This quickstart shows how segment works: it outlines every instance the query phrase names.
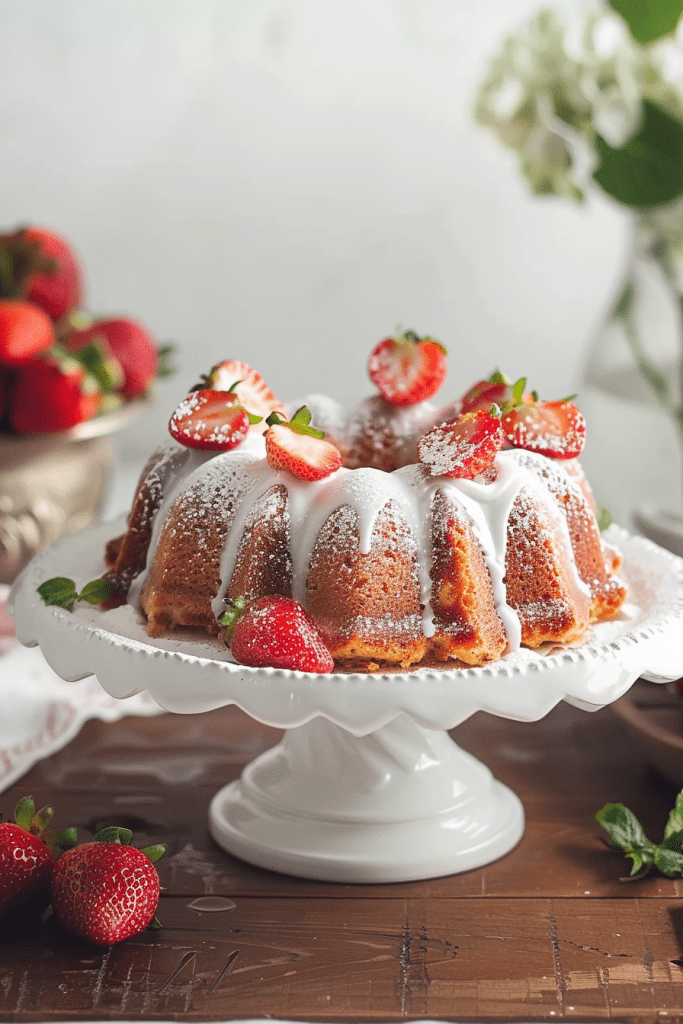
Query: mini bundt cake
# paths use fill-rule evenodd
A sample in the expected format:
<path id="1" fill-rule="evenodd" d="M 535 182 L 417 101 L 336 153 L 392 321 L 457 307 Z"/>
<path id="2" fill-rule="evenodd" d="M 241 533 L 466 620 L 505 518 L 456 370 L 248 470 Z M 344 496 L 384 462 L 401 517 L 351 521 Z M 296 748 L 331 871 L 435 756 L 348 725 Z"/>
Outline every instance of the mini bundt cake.
<path id="1" fill-rule="evenodd" d="M 224 613 L 237 603 L 248 608 L 270 594 L 294 599 L 306 610 L 336 664 L 352 671 L 453 661 L 479 666 L 521 646 L 580 641 L 591 623 L 615 616 L 625 598 L 625 588 L 616 576 L 620 556 L 602 543 L 590 490 L 570 445 L 582 422 L 557 403 L 545 404 L 506 383 L 508 399 L 488 412 L 466 397 L 440 413 L 421 395 L 404 406 L 376 395 L 345 418 L 336 403 L 317 395 L 309 400 L 315 419 L 330 430 L 327 438 L 310 426 L 311 414 L 305 406 L 288 420 L 268 389 L 256 400 L 240 363 L 221 363 L 221 389 L 195 391 L 170 422 L 174 439 L 155 453 L 142 473 L 125 534 L 107 546 L 108 576 L 117 586 L 109 605 L 128 601 L 145 613 L 150 637 L 180 626 L 198 627 L 214 635 L 225 634 Z M 558 447 L 556 436 L 536 444 L 532 419 L 540 413 L 547 429 L 548 417 L 558 416 L 570 444 Z M 230 429 L 222 429 L 222 450 L 207 442 L 217 432 L 211 422 L 216 393 L 228 404 Z M 523 431 L 526 447 L 512 447 L 505 439 L 513 424 Z M 252 419 L 234 427 L 235 448 L 224 442 L 245 409 Z M 538 450 L 549 443 L 553 458 Z M 365 429 L 368 418 L 379 431 Z"/>

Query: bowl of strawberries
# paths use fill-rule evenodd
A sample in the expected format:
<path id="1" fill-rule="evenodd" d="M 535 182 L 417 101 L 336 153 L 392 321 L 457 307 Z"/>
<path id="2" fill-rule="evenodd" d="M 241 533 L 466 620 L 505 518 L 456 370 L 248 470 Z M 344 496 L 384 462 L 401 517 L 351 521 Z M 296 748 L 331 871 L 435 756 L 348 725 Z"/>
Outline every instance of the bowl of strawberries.
<path id="1" fill-rule="evenodd" d="M 91 524 L 98 514 L 115 454 L 110 436 L 146 408 L 154 381 L 167 372 L 168 346 L 159 348 L 148 330 L 130 317 L 95 317 L 84 309 L 83 271 L 72 246 L 52 231 L 32 225 L 0 234 L 0 583 L 10 583 L 33 555 L 58 538 Z"/>

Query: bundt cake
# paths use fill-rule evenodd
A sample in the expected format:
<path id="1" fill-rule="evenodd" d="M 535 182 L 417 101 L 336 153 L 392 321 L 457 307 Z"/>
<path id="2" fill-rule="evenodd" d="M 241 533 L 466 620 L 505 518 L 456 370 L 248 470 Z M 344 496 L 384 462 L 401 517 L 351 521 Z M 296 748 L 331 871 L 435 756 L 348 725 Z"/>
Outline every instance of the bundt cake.
<path id="1" fill-rule="evenodd" d="M 193 401 L 170 422 L 173 439 L 154 454 L 142 473 L 125 534 L 108 544 L 107 559 L 116 590 L 108 605 L 129 601 L 145 614 L 150 637 L 180 626 L 197 627 L 217 636 L 225 633 L 225 612 L 237 603 L 248 607 L 269 594 L 295 599 L 307 612 L 337 665 L 353 671 L 451 661 L 473 665 L 494 661 L 518 647 L 579 641 L 592 623 L 616 615 L 626 596 L 617 575 L 620 557 L 602 542 L 590 490 L 572 449 L 550 439 L 551 458 L 534 439 L 537 397 L 505 383 L 509 399 L 486 413 L 467 397 L 439 411 L 421 396 L 405 407 L 376 395 L 346 416 L 332 400 L 314 395 L 292 416 L 266 391 L 255 401 L 242 363 L 221 363 L 221 390 L 195 391 Z M 211 407 L 217 392 L 228 404 L 230 417 L 247 409 L 253 425 L 239 428 L 246 436 L 232 448 L 219 450 L 202 442 L 215 433 L 195 411 Z M 317 477 L 301 473 L 320 453 L 325 444 L 339 459 Z M 527 447 L 512 447 L 505 439 L 506 415 L 522 425 Z M 443 443 L 452 444 L 452 434 L 467 458 L 443 457 Z M 567 411 L 548 402 L 544 416 L 559 415 L 566 431 Z M 286 447 L 293 445 L 279 463 L 272 457 L 276 442 Z M 327 438 L 311 427 L 311 411 L 316 422 L 330 429 Z M 487 451 L 486 468 L 470 454 Z M 488 432 L 485 445 L 479 440 L 483 422 Z M 459 463 L 454 476 L 448 460 Z"/>

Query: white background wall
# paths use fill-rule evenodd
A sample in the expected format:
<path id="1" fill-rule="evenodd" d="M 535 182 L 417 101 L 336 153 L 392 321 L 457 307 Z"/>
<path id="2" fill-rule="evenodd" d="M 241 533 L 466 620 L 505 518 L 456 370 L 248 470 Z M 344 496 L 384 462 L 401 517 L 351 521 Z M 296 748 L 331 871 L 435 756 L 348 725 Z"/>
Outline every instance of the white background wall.
<path id="1" fill-rule="evenodd" d="M 583 207 L 529 197 L 516 171 L 515 159 L 471 121 L 473 91 L 502 35 L 539 5 L 532 0 L 145 0 L 0 0 L 0 225 L 39 222 L 72 239 L 86 267 L 90 308 L 103 312 L 127 312 L 146 323 L 159 338 L 177 341 L 179 373 L 158 390 L 157 409 L 125 434 L 126 444 L 141 452 L 162 436 L 171 407 L 202 370 L 221 358 L 240 357 L 256 366 L 283 399 L 313 390 L 329 392 L 349 403 L 369 392 L 364 363 L 371 346 L 399 323 L 439 337 L 450 349 L 450 374 L 442 398 L 454 397 L 497 365 L 529 379 L 548 398 L 574 391 L 595 325 L 610 299 L 625 258 L 626 225 L 622 214 L 601 199 Z"/>

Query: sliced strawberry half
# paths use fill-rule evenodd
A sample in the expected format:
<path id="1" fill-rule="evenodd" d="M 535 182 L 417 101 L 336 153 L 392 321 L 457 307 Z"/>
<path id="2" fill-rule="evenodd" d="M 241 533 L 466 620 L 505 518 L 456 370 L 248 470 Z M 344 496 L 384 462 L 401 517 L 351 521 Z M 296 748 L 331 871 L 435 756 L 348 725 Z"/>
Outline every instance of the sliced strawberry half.
<path id="1" fill-rule="evenodd" d="M 261 417 L 261 422 L 252 425 L 252 430 L 263 434 L 267 428 L 266 418 L 274 411 L 286 418 L 287 412 L 284 406 L 277 400 L 261 375 L 246 363 L 236 360 L 226 360 L 213 367 L 209 374 L 202 378 L 202 383 L 205 387 L 219 391 L 235 391 L 244 407 L 256 416 Z"/>
<path id="2" fill-rule="evenodd" d="M 334 444 L 325 440 L 324 433 L 310 426 L 311 412 L 305 405 L 295 412 L 290 422 L 283 421 L 277 412 L 271 414 L 268 419 L 269 428 L 265 434 L 266 455 L 271 468 L 288 471 L 298 478 L 305 481 L 314 481 L 322 479 L 339 469 L 342 464 L 341 454 Z"/>
<path id="3" fill-rule="evenodd" d="M 418 460 L 429 468 L 432 475 L 468 479 L 473 479 L 486 471 L 493 463 L 504 442 L 504 435 L 499 418 L 483 411 L 467 413 L 455 419 L 436 426 L 418 441 Z"/>
<path id="4" fill-rule="evenodd" d="M 531 403 L 524 401 L 503 413 L 502 426 L 507 440 L 513 447 L 526 449 L 555 459 L 573 459 L 579 456 L 585 443 L 586 429 L 585 419 L 579 409 L 569 400 L 548 402 L 543 400 Z"/>
<path id="5" fill-rule="evenodd" d="M 316 626 L 302 605 L 290 598 L 275 595 L 258 598 L 240 615 L 234 626 L 226 621 L 231 635 L 226 635 L 226 639 L 236 660 L 242 664 L 257 667 L 271 667 L 317 673 L 327 673 L 333 670 L 334 662 Z M 224 618 L 232 617 L 230 610 Z"/>
<path id="6" fill-rule="evenodd" d="M 371 352 L 368 362 L 368 373 L 384 399 L 392 405 L 407 406 L 429 399 L 439 390 L 446 376 L 446 349 L 437 341 L 427 336 L 421 338 L 414 331 L 407 331 L 403 334 L 381 340 Z"/>
<path id="7" fill-rule="evenodd" d="M 209 389 L 203 389 L 192 392 L 177 408 L 169 421 L 169 431 L 178 442 L 187 447 L 216 451 L 233 449 L 242 442 L 247 435 L 250 425 L 249 414 L 235 393 Z"/>

